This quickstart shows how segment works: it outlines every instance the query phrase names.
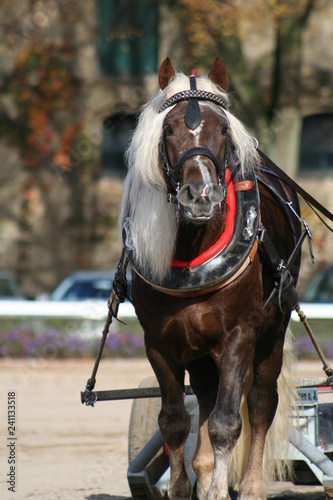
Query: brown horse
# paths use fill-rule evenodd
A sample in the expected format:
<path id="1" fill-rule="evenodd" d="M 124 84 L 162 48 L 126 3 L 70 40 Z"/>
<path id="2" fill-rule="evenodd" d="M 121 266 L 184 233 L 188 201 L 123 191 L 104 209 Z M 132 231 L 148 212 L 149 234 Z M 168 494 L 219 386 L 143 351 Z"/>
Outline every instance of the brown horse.
<path id="1" fill-rule="evenodd" d="M 217 59 L 207 77 L 196 78 L 194 72 L 190 79 L 176 72 L 167 58 L 159 70 L 160 90 L 143 110 L 127 154 L 129 171 L 125 185 L 120 222 L 124 239 L 133 269 L 132 284 L 132 297 L 139 320 L 144 330 L 147 355 L 161 388 L 162 402 L 159 425 L 169 451 L 171 477 L 168 497 L 174 499 L 191 499 L 192 490 L 184 464 L 184 445 L 190 429 L 190 419 L 184 407 L 184 374 L 189 373 L 191 386 L 198 400 L 200 414 L 198 441 L 192 465 L 197 477 L 197 497 L 211 499 L 228 499 L 231 456 L 242 429 L 240 410 L 242 396 L 246 390 L 249 421 L 251 427 L 248 457 L 244 455 L 243 477 L 237 477 L 240 498 L 256 500 L 265 498 L 265 484 L 263 478 L 263 455 L 266 436 L 275 416 L 278 403 L 277 380 L 281 372 L 285 334 L 291 314 L 290 303 L 283 299 L 283 289 L 278 282 L 278 272 L 270 255 L 258 241 L 265 230 L 283 269 L 300 235 L 299 210 L 297 196 L 262 164 L 256 148 L 256 141 L 239 121 L 229 112 L 228 79 L 224 65 Z M 297 256 L 287 274 L 289 282 L 296 284 L 300 262 Z"/>

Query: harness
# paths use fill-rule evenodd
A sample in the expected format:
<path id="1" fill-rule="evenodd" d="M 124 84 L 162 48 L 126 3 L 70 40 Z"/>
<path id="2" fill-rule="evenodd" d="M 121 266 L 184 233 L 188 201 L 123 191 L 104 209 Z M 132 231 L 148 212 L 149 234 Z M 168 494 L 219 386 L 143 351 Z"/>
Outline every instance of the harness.
<path id="1" fill-rule="evenodd" d="M 177 198 L 180 172 L 187 160 L 197 155 L 204 155 L 212 161 L 216 169 L 219 184 L 225 186 L 227 207 L 226 226 L 222 235 L 212 247 L 192 261 L 184 262 L 177 260 L 172 261 L 170 274 L 162 281 L 157 280 L 154 276 L 142 271 L 135 260 L 134 250 L 128 242 L 130 221 L 125 221 L 124 230 L 124 247 L 133 269 L 143 280 L 156 289 L 166 294 L 183 297 L 190 297 L 212 293 L 229 284 L 240 275 L 254 258 L 259 244 L 261 244 L 271 264 L 276 281 L 269 301 L 276 295 L 281 311 L 285 302 L 293 308 L 298 300 L 290 270 L 298 254 L 306 235 L 311 241 L 311 235 L 308 227 L 289 203 L 278 194 L 270 184 L 265 182 L 260 173 L 265 167 L 255 167 L 247 170 L 245 178 L 238 162 L 232 169 L 228 168 L 231 157 L 236 150 L 227 132 L 224 161 L 222 165 L 213 152 L 206 147 L 195 147 L 186 151 L 175 165 L 171 166 L 167 153 L 164 136 L 160 144 L 163 168 L 170 180 L 171 185 L 177 194 L 168 191 L 168 202 L 178 203 Z M 263 183 L 281 203 L 289 208 L 303 225 L 305 230 L 299 239 L 295 238 L 295 251 L 286 263 L 280 258 L 266 230 L 260 226 L 260 209 L 259 192 L 257 182 Z M 188 128 L 193 130 L 199 126 L 202 120 L 199 101 L 209 101 L 219 106 L 224 110 L 228 110 L 228 103 L 225 98 L 205 91 L 198 90 L 196 86 L 196 70 L 190 75 L 190 89 L 179 92 L 172 96 L 161 106 L 159 113 L 182 101 L 188 101 L 185 113 L 185 122 Z M 277 167 L 269 172 L 285 181 L 286 174 L 280 175 L 282 171 Z M 261 150 L 260 155 L 267 161 Z"/>
<path id="2" fill-rule="evenodd" d="M 212 247 L 192 261 L 185 261 L 173 260 L 171 264 L 171 270 L 168 276 L 161 282 L 157 281 L 154 276 L 144 274 L 135 263 L 133 249 L 127 249 L 130 262 L 136 273 L 145 281 L 156 289 L 169 295 L 184 297 L 192 297 L 211 293 L 227 285 L 243 272 L 254 258 L 258 245 L 257 237 L 260 219 L 260 213 L 259 198 L 256 178 L 253 170 L 244 178 L 240 168 L 226 171 L 227 195 L 227 218 L 226 227 L 217 243 Z"/>
<path id="3" fill-rule="evenodd" d="M 256 174 L 252 168 L 245 179 L 238 165 L 230 171 L 227 167 L 234 148 L 229 135 L 227 135 L 224 165 L 221 165 L 215 155 L 205 147 L 193 148 L 185 152 L 175 166 L 171 167 L 168 159 L 164 139 L 161 143 L 160 148 L 164 168 L 174 189 L 179 189 L 179 176 L 181 168 L 187 159 L 196 155 L 206 155 L 215 165 L 219 182 L 227 184 L 227 222 L 225 230 L 218 242 L 202 255 L 190 262 L 172 261 L 171 276 L 160 283 L 156 283 L 151 276 L 143 276 L 135 263 L 133 249 L 127 245 L 126 227 L 124 227 L 125 239 L 121 256 L 116 272 L 108 305 L 108 315 L 102 334 L 102 338 L 99 350 L 91 376 L 81 397 L 82 402 L 93 407 L 98 395 L 93 390 L 96 380 L 96 375 L 106 339 L 112 319 L 117 317 L 119 304 L 124 301 L 127 294 L 126 269 L 129 262 L 138 275 L 156 289 L 168 294 L 185 297 L 210 293 L 228 285 L 242 273 L 253 259 L 260 243 L 270 262 L 275 281 L 273 289 L 264 307 L 275 297 L 282 312 L 285 302 L 290 309 L 295 309 L 308 332 L 318 354 L 322 361 L 328 384 L 333 386 L 333 370 L 328 364 L 300 308 L 291 269 L 300 251 L 306 236 L 311 240 L 311 234 L 306 224 L 288 202 L 279 195 L 270 184 L 265 182 L 259 172 L 265 168 L 256 167 Z M 257 181 L 263 183 L 272 193 L 277 198 L 292 211 L 305 228 L 299 239 L 295 243 L 295 248 L 286 263 L 281 259 L 265 228 L 260 225 L 260 216 L 259 193 Z M 208 92 L 196 90 L 195 70 L 190 77 L 190 90 L 179 92 L 167 100 L 158 111 L 162 112 L 180 101 L 188 101 L 185 117 L 186 126 L 194 130 L 201 122 L 201 113 L 198 101 L 210 101 L 228 110 L 228 103 L 224 98 Z M 333 222 L 333 215 L 298 185 L 259 150 L 260 155 L 271 170 L 266 172 L 279 178 L 302 196 L 311 208 L 315 207 Z M 169 192 L 169 201 L 174 203 L 175 197 Z M 322 219 L 315 211 L 324 224 L 332 231 Z"/>

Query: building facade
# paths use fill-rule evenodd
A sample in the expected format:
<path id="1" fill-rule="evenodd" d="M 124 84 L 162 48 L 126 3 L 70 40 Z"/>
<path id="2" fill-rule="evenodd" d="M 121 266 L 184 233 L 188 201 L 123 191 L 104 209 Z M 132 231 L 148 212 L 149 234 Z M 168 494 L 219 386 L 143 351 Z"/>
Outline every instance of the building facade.
<path id="1" fill-rule="evenodd" d="M 14 3 L 5 1 L 2 10 L 0 53 L 2 64 L 0 70 L 0 152 L 3 160 L 0 169 L 1 212 L 0 219 L 1 240 L 0 267 L 12 272 L 25 294 L 30 297 L 50 290 L 71 271 L 81 268 L 114 268 L 119 255 L 117 219 L 123 179 L 126 172 L 123 156 L 140 109 L 157 90 L 157 72 L 159 64 L 169 55 L 177 69 L 184 70 L 184 33 L 176 11 L 155 0 L 101 0 L 97 2 L 81 2 L 77 0 L 54 0 L 36 1 L 20 0 Z M 333 211 L 332 191 L 333 151 L 333 55 L 330 49 L 333 42 L 333 3 L 322 0 L 312 15 L 304 34 L 301 107 L 302 127 L 298 146 L 298 158 L 294 173 L 302 185 Z M 266 33 L 250 33 L 244 49 L 249 62 L 267 57 L 274 45 L 274 34 L 268 27 Z M 333 251 L 329 236 L 305 207 L 305 215 L 315 227 L 314 233 L 318 241 L 316 254 L 319 262 L 328 262 Z M 290 118 L 287 110 L 275 117 L 275 127 L 283 128 Z"/>

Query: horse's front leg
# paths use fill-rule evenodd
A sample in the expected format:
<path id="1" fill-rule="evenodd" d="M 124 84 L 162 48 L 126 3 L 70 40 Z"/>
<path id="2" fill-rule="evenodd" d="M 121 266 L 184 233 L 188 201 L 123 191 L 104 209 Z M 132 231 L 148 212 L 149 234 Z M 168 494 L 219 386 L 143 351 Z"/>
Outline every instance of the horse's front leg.
<path id="1" fill-rule="evenodd" d="M 158 421 L 161 432 L 167 445 L 169 454 L 170 470 L 169 498 L 174 500 L 191 499 L 192 489 L 185 467 L 184 458 L 184 450 L 186 440 L 190 431 L 191 424 L 190 417 L 184 406 L 184 377 L 185 369 L 174 362 L 170 355 L 159 346 L 158 349 L 151 347 L 147 348 L 147 355 L 158 380 L 161 389 L 162 399 L 162 406 Z"/>
<path id="2" fill-rule="evenodd" d="M 214 409 L 209 418 L 208 425 L 209 436 L 213 447 L 215 460 L 212 481 L 206 497 L 207 500 L 229 500 L 228 475 L 228 467 L 232 452 L 240 435 L 242 426 L 242 420 L 240 414 L 240 407 L 242 395 L 252 367 L 254 351 L 254 345 L 253 336 L 250 331 L 240 327 L 236 327 L 233 331 L 231 331 L 221 357 L 220 366 L 220 379 L 216 403 Z"/>
<path id="3" fill-rule="evenodd" d="M 254 367 L 254 381 L 247 398 L 251 431 L 251 440 L 248 465 L 245 475 L 240 487 L 240 499 L 247 500 L 262 500 L 266 499 L 266 487 L 263 475 L 263 456 L 266 437 L 275 415 L 278 403 L 277 384 L 277 380 L 279 376 L 282 362 L 283 348 L 283 344 L 281 332 L 279 336 L 281 340 L 275 341 L 277 335 L 275 331 L 270 331 L 265 335 L 269 339 L 265 345 L 263 341 L 259 342 L 256 349 L 259 353 L 255 358 Z M 271 353 L 264 359 L 260 354 L 260 349 Z M 281 444 L 286 437 L 283 434 L 279 437 Z"/>
<path id="4" fill-rule="evenodd" d="M 199 407 L 199 424 L 197 446 L 192 465 L 197 477 L 196 493 L 199 500 L 203 500 L 205 498 L 211 483 L 214 465 L 214 455 L 208 432 L 208 419 L 215 405 L 217 391 L 219 380 L 219 373 L 216 365 L 211 356 L 207 355 L 203 357 L 191 362 L 187 367 L 190 377 L 191 386 L 197 398 Z"/>

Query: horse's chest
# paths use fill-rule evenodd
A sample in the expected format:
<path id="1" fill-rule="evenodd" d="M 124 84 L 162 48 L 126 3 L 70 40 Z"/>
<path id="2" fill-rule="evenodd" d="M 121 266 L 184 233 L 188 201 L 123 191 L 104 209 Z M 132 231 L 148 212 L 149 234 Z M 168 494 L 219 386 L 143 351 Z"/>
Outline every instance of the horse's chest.
<path id="1" fill-rule="evenodd" d="M 198 304 L 182 310 L 175 314 L 164 319 L 161 324 L 161 336 L 164 343 L 176 358 L 180 361 L 188 361 L 209 352 L 216 343 L 222 343 L 226 333 L 224 325 L 223 314 L 220 307 L 215 306 L 209 307 Z"/>
<path id="2" fill-rule="evenodd" d="M 222 352 L 229 335 L 233 332 L 239 323 L 239 317 L 247 317 L 245 313 L 255 309 L 254 299 L 256 294 L 252 288 L 253 280 L 248 278 L 249 269 L 244 272 L 243 290 L 247 292 L 239 295 L 239 287 L 233 284 L 215 294 L 191 299 L 183 299 L 160 294 L 151 290 L 142 282 L 134 288 L 132 294 L 138 317 L 145 331 L 146 343 L 151 344 L 150 338 L 153 344 L 162 342 L 177 361 L 186 363 L 216 349 Z"/>

